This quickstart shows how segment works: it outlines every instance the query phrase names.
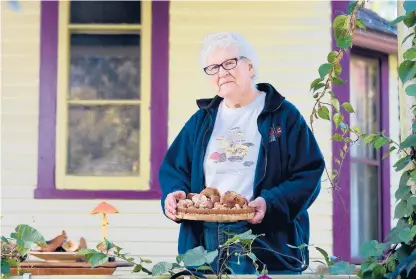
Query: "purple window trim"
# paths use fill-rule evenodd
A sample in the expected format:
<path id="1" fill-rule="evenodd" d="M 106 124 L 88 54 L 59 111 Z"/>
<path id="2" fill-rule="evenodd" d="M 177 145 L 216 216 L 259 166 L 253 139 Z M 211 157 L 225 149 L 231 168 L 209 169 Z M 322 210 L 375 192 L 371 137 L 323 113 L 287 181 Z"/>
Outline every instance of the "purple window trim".
<path id="1" fill-rule="evenodd" d="M 124 190 L 107 190 L 103 191 L 81 190 L 64 190 L 56 189 L 55 182 L 56 111 L 57 91 L 58 6 L 58 1 L 41 1 L 41 37 L 39 103 L 38 168 L 38 183 L 33 196 L 38 199 L 159 199 L 161 195 L 160 187 L 157 175 L 159 166 L 167 149 L 168 127 L 168 89 L 169 37 L 169 1 L 152 1 L 152 57 L 151 104 L 150 108 L 151 112 L 151 154 L 150 161 L 151 165 L 150 190 L 144 191 Z"/>
<path id="2" fill-rule="evenodd" d="M 350 233 L 351 229 L 350 222 L 350 156 L 347 152 L 343 166 L 339 183 L 339 191 L 334 191 L 333 198 L 333 249 L 334 255 L 346 261 L 358 264 L 362 262 L 362 259 L 351 257 L 351 246 Z M 355 54 L 378 58 L 381 64 L 380 85 L 380 95 L 381 109 L 380 114 L 381 126 L 388 137 L 389 133 L 389 72 L 388 55 L 377 53 L 371 50 L 365 50 L 353 47 L 352 53 Z M 382 181 L 379 201 L 381 213 L 380 227 L 382 234 L 379 240 L 383 241 L 390 229 L 390 165 L 388 159 L 381 160 L 381 179 Z M 341 103 L 349 101 L 350 92 L 348 83 L 343 86 L 334 86 L 333 91 Z M 332 7 L 332 21 L 339 14 L 344 14 L 350 1 L 331 1 Z M 349 81 L 350 61 L 351 51 L 347 51 L 344 55 L 340 63 L 343 70 L 341 74 L 342 79 Z M 333 141 L 332 148 L 334 154 L 342 148 L 342 143 Z M 332 50 L 338 50 L 331 28 L 332 42 Z M 349 115 L 345 114 L 345 123 L 349 124 L 350 120 Z M 388 149 L 387 145 L 380 150 L 384 154 Z M 333 123 L 331 128 L 335 131 L 336 127 Z M 331 164 L 336 165 L 335 159 Z"/>

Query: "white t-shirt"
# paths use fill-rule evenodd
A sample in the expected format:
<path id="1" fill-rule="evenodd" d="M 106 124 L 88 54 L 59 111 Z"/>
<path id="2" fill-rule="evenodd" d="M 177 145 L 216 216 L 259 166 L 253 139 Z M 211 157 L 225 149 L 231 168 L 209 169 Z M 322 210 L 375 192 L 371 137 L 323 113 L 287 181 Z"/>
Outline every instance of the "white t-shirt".
<path id="1" fill-rule="evenodd" d="M 244 196 L 249 201 L 251 200 L 253 193 L 255 171 L 261 142 L 261 136 L 258 130 L 257 123 L 257 118 L 263 109 L 265 101 L 265 93 L 261 92 L 250 104 L 240 108 L 231 108 L 227 107 L 224 101 L 221 102 L 212 134 L 205 154 L 204 163 L 205 179 L 206 187 L 213 187 L 218 189 L 222 195 L 226 191 L 234 191 Z"/>

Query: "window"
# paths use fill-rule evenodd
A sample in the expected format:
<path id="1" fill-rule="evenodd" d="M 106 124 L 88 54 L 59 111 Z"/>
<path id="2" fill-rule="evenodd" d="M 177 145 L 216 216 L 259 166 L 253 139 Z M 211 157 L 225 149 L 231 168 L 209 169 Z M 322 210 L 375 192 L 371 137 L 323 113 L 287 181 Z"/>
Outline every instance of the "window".
<path id="1" fill-rule="evenodd" d="M 149 121 L 150 117 L 148 108 L 150 91 L 150 5 L 150 1 L 61 1 L 59 15 L 59 60 L 58 68 L 57 167 L 56 184 L 58 189 L 98 189 L 102 190 L 129 189 L 147 190 L 149 178 L 149 147 L 150 140 Z"/>
<path id="2" fill-rule="evenodd" d="M 361 140 L 353 145 L 350 151 L 350 199 L 351 253 L 351 258 L 360 258 L 360 246 L 364 241 L 376 239 L 382 241 L 383 234 L 380 227 L 382 216 L 379 207 L 381 203 L 380 198 L 382 193 L 381 182 L 382 184 L 381 169 L 381 153 L 377 150 Z M 380 111 L 380 66 L 379 59 L 358 55 L 352 54 L 350 61 L 350 101 L 356 112 L 350 115 L 350 125 L 359 127 L 360 131 L 367 134 L 379 132 L 381 130 Z"/>
<path id="3" fill-rule="evenodd" d="M 43 1 L 41 5 L 42 13 L 42 24 L 40 87 L 39 157 L 39 179 L 35 197 L 42 198 L 159 198 L 160 191 L 157 181 L 157 170 L 167 146 L 168 42 L 169 2 L 135 1 Z"/>
<path id="4" fill-rule="evenodd" d="M 334 249 L 334 254 L 344 260 L 358 264 L 362 262 L 360 255 L 360 248 L 365 240 L 374 240 L 383 241 L 390 229 L 390 169 L 389 160 L 382 160 L 382 156 L 388 149 L 388 145 L 384 146 L 381 150 L 377 150 L 360 140 L 352 146 L 344 161 L 339 182 L 339 191 L 334 192 L 334 215 L 333 219 Z M 345 86 L 334 88 L 334 93 L 339 96 L 340 102 L 350 102 L 354 108 L 355 112 L 351 114 L 345 114 L 345 122 L 352 127 L 358 126 L 362 133 L 372 133 L 382 131 L 389 135 L 389 112 L 388 94 L 389 86 L 388 77 L 389 73 L 388 56 L 374 51 L 370 51 L 354 46 L 351 52 L 346 56 L 346 60 L 341 62 L 344 72 L 343 79 L 349 81 Z M 333 142 L 333 152 L 339 153 L 342 144 Z"/>

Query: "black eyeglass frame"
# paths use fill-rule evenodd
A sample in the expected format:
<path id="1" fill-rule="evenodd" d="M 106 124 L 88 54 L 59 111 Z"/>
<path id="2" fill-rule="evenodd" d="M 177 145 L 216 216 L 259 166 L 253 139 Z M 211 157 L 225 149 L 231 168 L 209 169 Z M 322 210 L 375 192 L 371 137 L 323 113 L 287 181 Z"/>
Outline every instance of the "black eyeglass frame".
<path id="1" fill-rule="evenodd" d="M 225 60 L 225 61 L 220 64 L 212 64 L 203 68 L 204 72 L 208 75 L 214 75 L 218 73 L 221 66 L 224 70 L 231 70 L 238 66 L 238 60 L 245 59 L 247 58 L 244 56 L 239 56 L 234 58 L 233 58 Z M 224 65 L 227 62 L 235 60 L 235 64 L 236 65 L 231 68 L 225 68 Z M 209 73 L 207 72 L 208 68 L 213 67 L 213 66 L 217 66 L 217 71 L 214 73 Z"/>

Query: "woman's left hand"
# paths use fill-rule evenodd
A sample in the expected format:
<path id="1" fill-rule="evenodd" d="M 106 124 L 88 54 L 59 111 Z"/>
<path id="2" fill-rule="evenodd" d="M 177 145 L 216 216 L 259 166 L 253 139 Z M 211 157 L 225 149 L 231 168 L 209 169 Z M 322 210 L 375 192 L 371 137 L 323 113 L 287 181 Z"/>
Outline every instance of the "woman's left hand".
<path id="1" fill-rule="evenodd" d="M 249 203 L 248 206 L 256 208 L 255 209 L 255 214 L 253 218 L 247 221 L 250 223 L 254 224 L 261 223 L 261 222 L 263 219 L 267 208 L 265 199 L 261 197 L 259 197 Z"/>

